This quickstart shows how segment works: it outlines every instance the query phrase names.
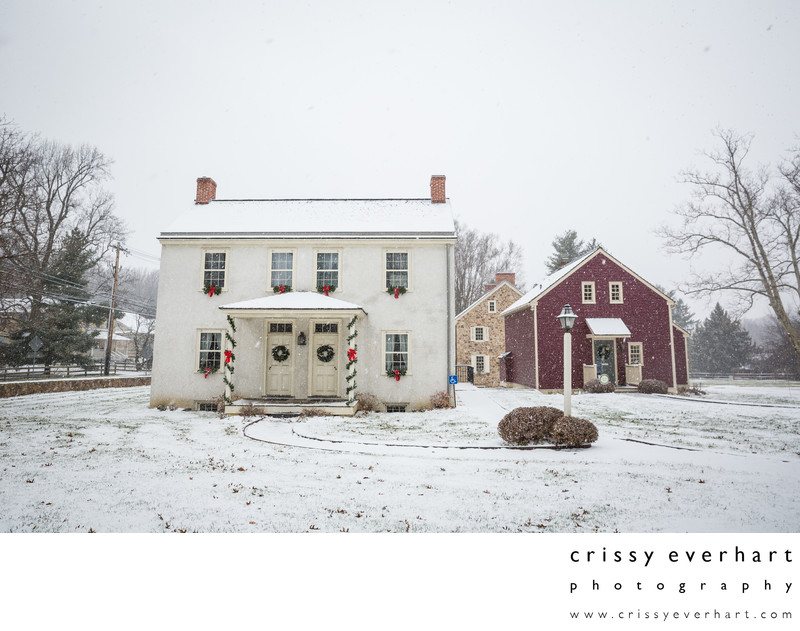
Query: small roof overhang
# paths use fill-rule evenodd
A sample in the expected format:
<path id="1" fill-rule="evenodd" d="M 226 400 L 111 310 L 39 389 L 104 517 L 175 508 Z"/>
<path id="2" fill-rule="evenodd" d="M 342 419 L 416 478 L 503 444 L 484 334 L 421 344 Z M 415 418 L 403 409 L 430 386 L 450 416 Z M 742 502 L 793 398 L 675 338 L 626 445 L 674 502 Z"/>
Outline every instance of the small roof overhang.
<path id="1" fill-rule="evenodd" d="M 631 337 L 631 332 L 621 318 L 586 318 L 586 322 L 592 334 L 596 336 L 625 337 Z"/>
<path id="2" fill-rule="evenodd" d="M 281 317 L 299 316 L 314 317 L 353 316 L 367 316 L 365 309 L 356 304 L 340 300 L 317 292 L 303 291 L 296 291 L 223 305 L 218 308 L 231 317 L 250 318 L 264 318 L 272 316 Z"/>

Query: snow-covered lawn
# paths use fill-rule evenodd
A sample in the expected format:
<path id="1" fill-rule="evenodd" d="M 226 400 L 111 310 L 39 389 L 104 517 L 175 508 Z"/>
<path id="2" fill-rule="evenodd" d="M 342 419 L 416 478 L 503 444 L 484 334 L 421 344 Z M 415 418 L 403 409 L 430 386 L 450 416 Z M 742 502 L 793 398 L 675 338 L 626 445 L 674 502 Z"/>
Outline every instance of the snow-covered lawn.
<path id="1" fill-rule="evenodd" d="M 736 385 L 708 385 L 705 397 L 660 397 L 632 394 L 576 395 L 572 412 L 597 424 L 601 437 L 591 449 L 559 450 L 477 449 L 502 446 L 495 427 L 505 411 L 521 405 L 561 405 L 561 397 L 520 389 L 460 390 L 458 409 L 404 414 L 369 414 L 350 419 L 324 417 L 291 422 L 221 419 L 211 413 L 148 409 L 149 387 L 35 395 L 2 400 L 0 419 L 0 532 L 157 532 L 161 531 L 292 532 L 302 531 L 403 532 L 796 532 L 800 523 L 800 388 Z"/>

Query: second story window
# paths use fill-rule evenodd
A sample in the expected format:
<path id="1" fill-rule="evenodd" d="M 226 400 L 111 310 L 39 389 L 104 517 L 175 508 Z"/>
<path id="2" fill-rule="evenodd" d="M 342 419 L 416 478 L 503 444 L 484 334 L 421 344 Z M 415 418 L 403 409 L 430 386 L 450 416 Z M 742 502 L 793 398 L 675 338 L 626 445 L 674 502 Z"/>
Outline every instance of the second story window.
<path id="1" fill-rule="evenodd" d="M 226 261 L 227 257 L 226 252 L 219 251 L 213 252 L 208 251 L 204 253 L 204 269 L 203 282 L 205 287 L 214 286 L 221 290 L 225 286 L 226 266 Z"/>
<path id="2" fill-rule="evenodd" d="M 610 282 L 609 285 L 610 303 L 614 303 L 619 304 L 623 303 L 623 291 L 622 282 Z"/>
<path id="3" fill-rule="evenodd" d="M 479 326 L 471 328 L 471 341 L 481 342 L 488 340 L 489 334 L 488 327 Z"/>
<path id="4" fill-rule="evenodd" d="M 271 269 L 270 286 L 274 287 L 282 286 L 293 287 L 293 252 L 273 252 L 271 256 Z"/>
<path id="5" fill-rule="evenodd" d="M 496 305 L 496 301 L 492 300 L 488 302 L 488 312 L 491 313 L 496 313 L 497 310 Z"/>
<path id="6" fill-rule="evenodd" d="M 595 304 L 595 283 L 592 281 L 583 281 L 582 284 L 582 304 Z"/>
<path id="7" fill-rule="evenodd" d="M 318 252 L 316 256 L 316 288 L 327 287 L 339 287 L 339 252 Z"/>
<path id="8" fill-rule="evenodd" d="M 387 252 L 385 262 L 385 280 L 387 288 L 392 287 L 403 287 L 408 288 L 409 284 L 409 257 L 408 252 Z"/>

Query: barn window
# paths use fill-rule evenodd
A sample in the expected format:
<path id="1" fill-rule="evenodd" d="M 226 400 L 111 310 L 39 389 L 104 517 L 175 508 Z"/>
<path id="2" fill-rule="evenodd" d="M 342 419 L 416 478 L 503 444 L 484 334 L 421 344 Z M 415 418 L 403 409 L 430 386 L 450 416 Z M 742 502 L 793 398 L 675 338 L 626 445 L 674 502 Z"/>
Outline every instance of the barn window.
<path id="1" fill-rule="evenodd" d="M 595 297 L 595 283 L 592 281 L 583 281 L 582 284 L 582 304 L 593 304 L 596 302 Z"/>
<path id="2" fill-rule="evenodd" d="M 609 287 L 610 303 L 615 304 L 619 304 L 623 303 L 623 289 L 622 282 L 610 282 Z"/>
<path id="3" fill-rule="evenodd" d="M 642 343 L 634 343 L 632 342 L 628 344 L 628 363 L 631 365 L 637 365 L 642 364 L 643 351 L 642 348 Z"/>

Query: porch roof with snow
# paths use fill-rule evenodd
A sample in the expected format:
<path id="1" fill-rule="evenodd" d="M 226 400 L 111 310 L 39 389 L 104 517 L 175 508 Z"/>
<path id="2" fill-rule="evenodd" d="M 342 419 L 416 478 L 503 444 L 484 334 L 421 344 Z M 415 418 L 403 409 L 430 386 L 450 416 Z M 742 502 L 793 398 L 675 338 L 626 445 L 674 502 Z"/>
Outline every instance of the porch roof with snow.
<path id="1" fill-rule="evenodd" d="M 222 305 L 218 308 L 232 317 L 259 318 L 274 316 L 302 315 L 307 316 L 367 316 L 366 311 L 362 306 L 327 296 L 318 292 L 304 291 L 298 291 L 263 297 L 244 301 Z"/>
<path id="2" fill-rule="evenodd" d="M 205 204 L 193 204 L 184 210 L 160 236 L 162 240 L 214 238 L 254 239 L 259 238 L 304 238 L 317 237 L 349 239 L 397 238 L 434 239 L 455 239 L 455 228 L 450 202 L 434 203 L 429 199 L 283 199 L 261 200 L 212 200 Z"/>
<path id="3" fill-rule="evenodd" d="M 621 318 L 586 318 L 586 322 L 592 334 L 596 336 L 631 337 L 630 331 Z"/>

